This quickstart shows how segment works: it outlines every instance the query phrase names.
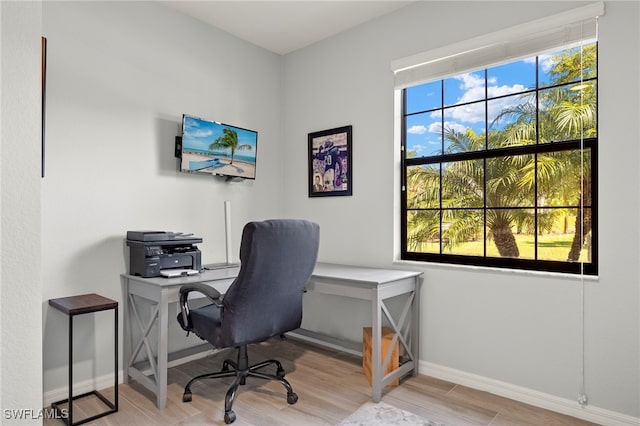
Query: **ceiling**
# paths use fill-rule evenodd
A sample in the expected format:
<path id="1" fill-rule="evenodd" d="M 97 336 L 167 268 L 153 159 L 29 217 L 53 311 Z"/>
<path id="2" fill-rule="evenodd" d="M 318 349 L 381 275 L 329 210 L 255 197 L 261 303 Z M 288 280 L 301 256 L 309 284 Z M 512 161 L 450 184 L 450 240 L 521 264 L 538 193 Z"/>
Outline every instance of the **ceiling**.
<path id="1" fill-rule="evenodd" d="M 249 42 L 278 54 L 286 54 L 316 42 L 403 7 L 412 2 L 399 0 L 383 1 L 350 0 L 334 1 L 292 0 L 286 1 L 201 1 L 167 1 L 163 3 L 172 8 L 214 26 Z"/>

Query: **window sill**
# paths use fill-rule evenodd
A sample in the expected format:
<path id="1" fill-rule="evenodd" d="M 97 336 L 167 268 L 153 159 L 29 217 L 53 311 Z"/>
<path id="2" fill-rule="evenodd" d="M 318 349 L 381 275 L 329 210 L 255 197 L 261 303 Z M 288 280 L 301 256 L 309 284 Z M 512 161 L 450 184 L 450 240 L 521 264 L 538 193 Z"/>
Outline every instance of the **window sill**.
<path id="1" fill-rule="evenodd" d="M 509 274 L 515 275 L 562 279 L 568 281 L 583 282 L 599 282 L 599 276 L 595 275 L 581 275 L 564 273 L 515 269 L 499 268 L 483 266 L 464 265 L 427 262 L 408 260 L 399 260 L 397 259 L 392 262 L 393 265 L 404 266 L 410 266 L 413 268 L 432 268 L 453 270 L 469 272 Z"/>

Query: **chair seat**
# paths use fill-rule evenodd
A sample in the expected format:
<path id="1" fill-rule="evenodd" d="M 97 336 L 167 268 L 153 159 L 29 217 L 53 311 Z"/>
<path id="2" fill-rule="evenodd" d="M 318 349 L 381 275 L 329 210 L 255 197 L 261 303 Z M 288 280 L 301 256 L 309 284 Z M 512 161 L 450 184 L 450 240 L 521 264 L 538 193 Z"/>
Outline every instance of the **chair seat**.
<path id="1" fill-rule="evenodd" d="M 180 325 L 183 329 L 194 333 L 202 339 L 206 340 L 215 347 L 219 347 L 220 335 L 221 335 L 222 311 L 220 307 L 213 304 L 189 310 L 189 320 L 190 324 L 185 325 L 182 315 L 178 314 L 177 319 Z"/>

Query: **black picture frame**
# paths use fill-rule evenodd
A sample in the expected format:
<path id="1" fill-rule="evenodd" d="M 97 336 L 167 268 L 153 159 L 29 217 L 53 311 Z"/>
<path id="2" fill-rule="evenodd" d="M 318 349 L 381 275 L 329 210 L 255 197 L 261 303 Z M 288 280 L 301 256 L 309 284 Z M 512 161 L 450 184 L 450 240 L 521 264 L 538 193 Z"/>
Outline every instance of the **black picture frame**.
<path id="1" fill-rule="evenodd" d="M 343 196 L 351 196 L 353 184 L 352 175 L 352 125 L 309 133 L 308 138 L 308 191 L 309 197 Z"/>

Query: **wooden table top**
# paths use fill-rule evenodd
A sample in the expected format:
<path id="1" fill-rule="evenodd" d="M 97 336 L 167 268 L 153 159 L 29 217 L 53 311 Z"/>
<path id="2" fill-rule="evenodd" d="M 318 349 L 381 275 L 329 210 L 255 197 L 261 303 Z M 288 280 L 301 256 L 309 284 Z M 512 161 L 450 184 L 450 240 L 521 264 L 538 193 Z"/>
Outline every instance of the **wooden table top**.
<path id="1" fill-rule="evenodd" d="M 87 294 L 60 298 L 50 299 L 48 304 L 69 315 L 75 315 L 117 308 L 118 302 L 100 295 L 93 293 Z"/>

